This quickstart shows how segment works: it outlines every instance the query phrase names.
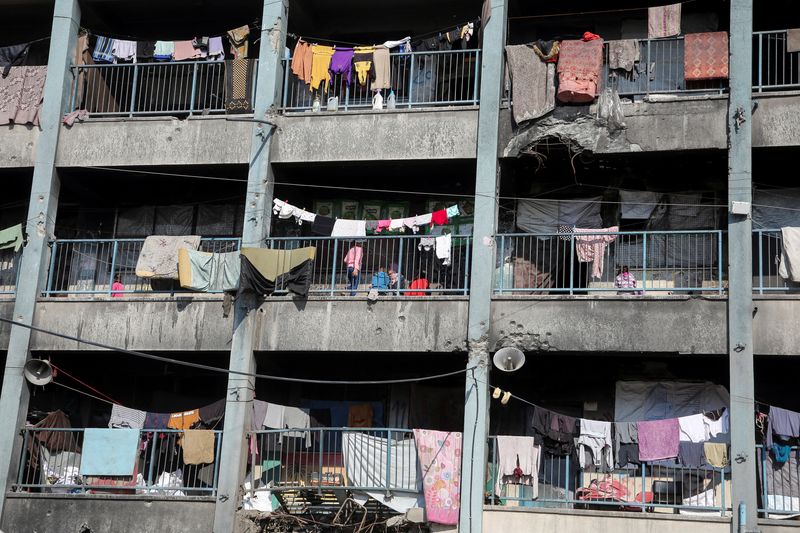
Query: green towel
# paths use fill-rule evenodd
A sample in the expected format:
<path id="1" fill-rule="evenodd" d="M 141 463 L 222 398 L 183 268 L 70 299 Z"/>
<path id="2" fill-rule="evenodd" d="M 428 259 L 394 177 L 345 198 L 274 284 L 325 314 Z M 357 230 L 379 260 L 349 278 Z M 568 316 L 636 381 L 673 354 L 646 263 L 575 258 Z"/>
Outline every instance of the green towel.
<path id="1" fill-rule="evenodd" d="M 0 231 L 0 250 L 14 248 L 15 253 L 19 251 L 23 245 L 24 241 L 22 229 L 22 224 L 20 224 L 1 230 Z"/>

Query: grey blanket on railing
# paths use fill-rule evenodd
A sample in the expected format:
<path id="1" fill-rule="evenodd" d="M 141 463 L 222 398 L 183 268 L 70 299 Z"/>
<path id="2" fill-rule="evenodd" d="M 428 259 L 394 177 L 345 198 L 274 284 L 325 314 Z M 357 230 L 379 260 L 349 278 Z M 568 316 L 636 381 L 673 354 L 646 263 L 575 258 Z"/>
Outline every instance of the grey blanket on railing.
<path id="1" fill-rule="evenodd" d="M 200 244 L 201 236 L 149 236 L 145 240 L 136 265 L 136 275 L 143 278 L 158 279 L 169 279 L 178 280 L 178 249 L 183 248 L 191 250 L 197 250 Z"/>
<path id="2" fill-rule="evenodd" d="M 532 47 L 525 45 L 511 45 L 505 47 L 506 54 L 512 86 L 513 115 L 516 124 L 538 118 L 553 110 L 555 106 L 555 65 L 551 63 L 544 63 L 535 53 Z"/>

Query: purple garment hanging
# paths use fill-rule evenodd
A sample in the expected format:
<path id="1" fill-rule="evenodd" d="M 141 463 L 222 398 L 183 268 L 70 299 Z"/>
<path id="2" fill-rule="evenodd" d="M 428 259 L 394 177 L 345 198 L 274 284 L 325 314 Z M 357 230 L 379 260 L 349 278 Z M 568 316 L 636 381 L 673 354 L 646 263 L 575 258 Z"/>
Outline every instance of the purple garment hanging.
<path id="1" fill-rule="evenodd" d="M 649 421 L 641 421 L 637 422 L 638 435 L 639 441 L 639 459 L 642 461 L 655 461 L 677 457 L 679 452 L 680 426 L 677 418 L 671 419 Z"/>
<path id="2" fill-rule="evenodd" d="M 335 74 L 342 74 L 345 79 L 348 86 L 351 84 L 352 68 L 354 53 L 354 48 L 339 48 L 337 47 L 334 52 L 330 64 L 329 69 L 331 84 L 333 84 L 333 79 Z"/>

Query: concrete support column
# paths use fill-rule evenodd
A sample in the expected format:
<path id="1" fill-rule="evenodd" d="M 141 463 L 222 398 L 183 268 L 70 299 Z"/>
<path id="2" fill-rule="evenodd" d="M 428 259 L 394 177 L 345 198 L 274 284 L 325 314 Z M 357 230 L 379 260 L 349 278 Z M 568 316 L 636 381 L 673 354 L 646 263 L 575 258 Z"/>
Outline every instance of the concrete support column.
<path id="1" fill-rule="evenodd" d="M 731 443 L 733 532 L 755 531 L 757 524 L 757 498 L 754 411 L 752 267 L 752 225 L 750 216 L 728 214 L 729 257 L 728 340 L 731 406 Z M 752 199 L 751 155 L 752 151 L 751 129 L 752 101 L 752 14 L 753 0 L 732 0 L 730 10 L 730 90 L 727 127 L 729 148 L 729 174 L 728 179 L 729 201 L 750 203 Z M 742 505 L 745 512 L 745 519 L 740 523 Z"/>
<path id="2" fill-rule="evenodd" d="M 475 199 L 475 219 L 471 265 L 468 338 L 469 342 L 468 371 L 466 375 L 459 532 L 478 533 L 482 532 L 483 500 L 487 454 L 487 442 L 489 423 L 489 396 L 488 389 L 490 361 L 488 332 L 491 316 L 491 302 L 495 256 L 493 241 L 496 231 L 498 210 L 497 197 L 499 182 L 498 144 L 500 103 L 502 97 L 504 54 L 507 12 L 506 0 L 492 0 L 491 16 L 482 29 L 481 81 L 477 149 Z"/>
<path id="3" fill-rule="evenodd" d="M 55 160 L 62 115 L 69 97 L 72 81 L 70 64 L 75 52 L 80 20 L 79 0 L 56 0 L 52 25 L 47 74 L 40 117 L 41 129 L 37 144 L 29 207 L 25 229 L 28 239 L 22 255 L 19 281 L 17 285 L 13 319 L 27 324 L 32 324 L 36 302 L 46 280 L 50 254 L 49 239 L 53 236 L 60 186 Z M 4 507 L 6 490 L 15 479 L 22 442 L 18 429 L 24 424 L 27 413 L 30 391 L 21 371 L 30 356 L 30 329 L 12 325 L 0 399 L 0 419 L 2 423 L 0 434 L 0 518 Z"/>
<path id="4" fill-rule="evenodd" d="M 236 528 L 236 512 L 240 503 L 242 481 L 246 470 L 247 452 L 247 432 L 250 428 L 255 382 L 253 378 L 236 374 L 229 374 L 219 477 L 213 529 L 214 533 L 233 533 Z M 274 132 L 271 125 L 256 122 L 252 131 L 242 247 L 264 247 L 270 228 L 273 187 L 270 160 L 270 141 Z M 256 93 L 254 105 L 254 117 L 257 121 L 265 119 L 267 115 L 278 103 L 283 77 L 283 63 L 288 13 L 288 0 L 263 0 L 263 8 Z M 253 350 L 255 333 L 254 318 L 258 306 L 255 298 L 239 298 L 235 304 L 234 325 L 229 370 L 254 374 L 256 367 Z"/>

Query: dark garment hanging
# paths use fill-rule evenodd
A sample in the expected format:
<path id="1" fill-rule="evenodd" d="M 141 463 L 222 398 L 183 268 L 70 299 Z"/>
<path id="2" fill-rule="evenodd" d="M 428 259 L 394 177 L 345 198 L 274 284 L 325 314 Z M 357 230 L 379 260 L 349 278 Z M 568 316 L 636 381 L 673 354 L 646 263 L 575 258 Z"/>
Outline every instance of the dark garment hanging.
<path id="1" fill-rule="evenodd" d="M 535 434 L 534 439 L 537 444 L 541 444 L 546 452 L 556 455 L 570 455 L 574 449 L 574 439 L 579 436 L 579 424 L 577 418 L 559 414 L 545 409 L 535 408 L 532 420 L 532 425 Z"/>
<path id="2" fill-rule="evenodd" d="M 767 441 L 766 443 L 768 448 L 772 446 L 773 442 L 773 435 L 779 436 L 786 440 L 800 437 L 800 413 L 776 407 L 771 407 L 768 418 Z"/>
<path id="3" fill-rule="evenodd" d="M 153 413 L 147 412 L 143 426 L 143 429 L 167 429 L 169 420 L 170 414 L 166 413 Z"/>
<path id="4" fill-rule="evenodd" d="M 639 459 L 639 447 L 637 443 L 623 443 L 618 446 L 618 459 L 617 463 L 620 468 L 622 468 L 629 464 L 638 465 L 642 463 Z"/>
<path id="5" fill-rule="evenodd" d="M 241 272 L 237 298 L 244 293 L 253 293 L 258 296 L 265 295 L 271 295 L 277 288 L 284 289 L 303 297 L 307 296 L 311 284 L 314 260 L 309 259 L 304 261 L 287 272 L 277 276 L 274 282 L 264 277 L 248 258 L 241 255 Z"/>
<path id="6" fill-rule="evenodd" d="M 2 74 L 3 78 L 7 77 L 12 66 L 19 66 L 24 64 L 27 57 L 30 46 L 30 43 L 25 43 L 23 44 L 1 47 L 0 48 L 0 65 L 3 69 Z"/>
<path id="7" fill-rule="evenodd" d="M 312 234 L 320 236 L 331 236 L 333 228 L 335 222 L 333 218 L 317 215 L 314 220 L 312 227 Z"/>
<path id="8" fill-rule="evenodd" d="M 698 443 L 681 441 L 679 444 L 679 450 L 678 459 L 679 463 L 686 467 L 695 468 L 701 467 L 705 464 L 704 443 Z"/>
<path id="9" fill-rule="evenodd" d="M 215 402 L 204 407 L 199 408 L 199 413 L 201 421 L 208 426 L 212 426 L 224 417 L 226 404 L 226 400 L 222 399 Z"/>
<path id="10" fill-rule="evenodd" d="M 137 41 L 137 60 L 152 60 L 154 56 L 155 45 L 156 41 Z"/>

